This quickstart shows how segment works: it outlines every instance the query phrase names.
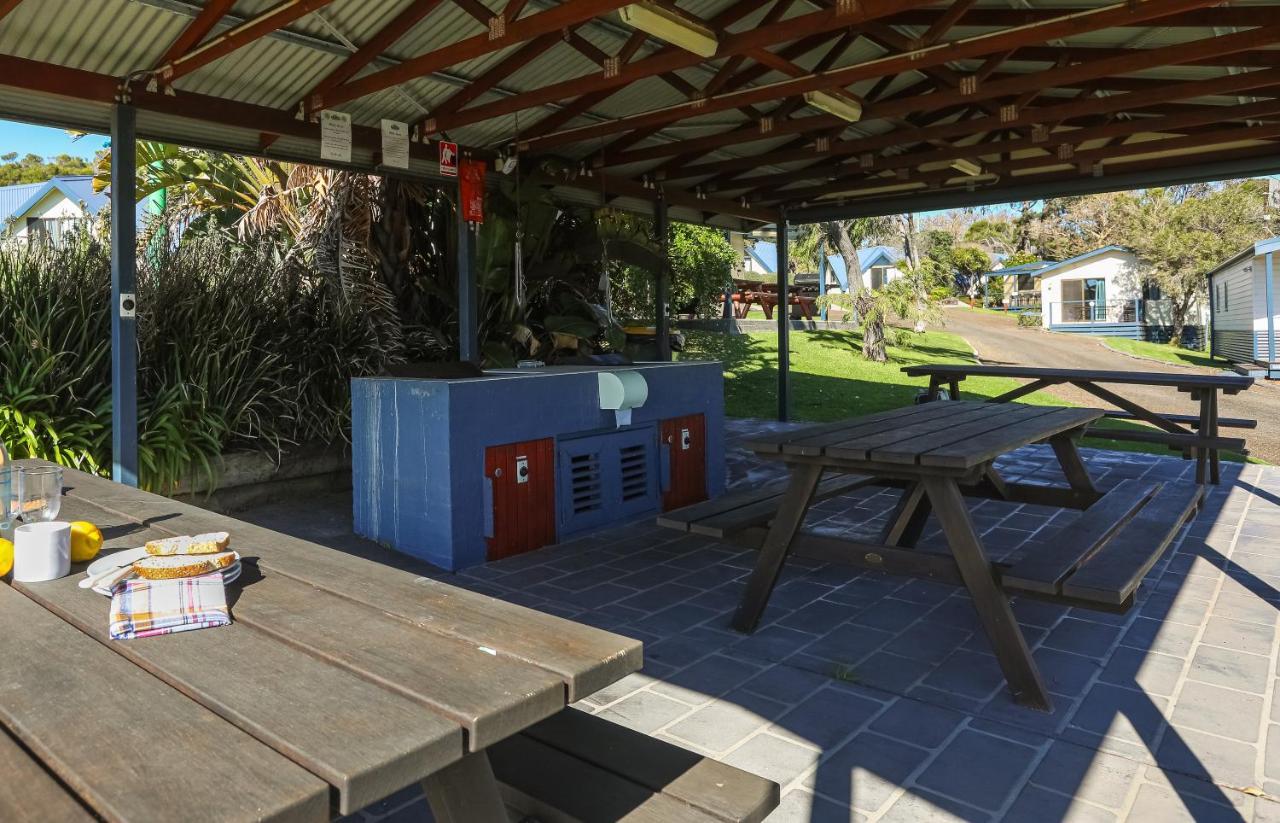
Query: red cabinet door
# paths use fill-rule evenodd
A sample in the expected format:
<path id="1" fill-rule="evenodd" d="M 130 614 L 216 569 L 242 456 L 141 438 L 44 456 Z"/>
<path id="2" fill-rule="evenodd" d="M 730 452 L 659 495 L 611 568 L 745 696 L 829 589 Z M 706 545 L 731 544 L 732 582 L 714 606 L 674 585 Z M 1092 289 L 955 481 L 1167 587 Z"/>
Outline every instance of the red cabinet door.
<path id="1" fill-rule="evenodd" d="M 707 499 L 706 485 L 705 422 L 702 413 L 664 420 L 661 425 L 661 447 L 664 452 L 668 469 L 663 496 L 663 510 L 668 511 L 702 501 Z"/>
<path id="2" fill-rule="evenodd" d="M 487 536 L 487 560 L 495 560 L 529 551 L 555 542 L 555 452 L 553 438 L 486 448 L 484 476 L 491 498 Z"/>

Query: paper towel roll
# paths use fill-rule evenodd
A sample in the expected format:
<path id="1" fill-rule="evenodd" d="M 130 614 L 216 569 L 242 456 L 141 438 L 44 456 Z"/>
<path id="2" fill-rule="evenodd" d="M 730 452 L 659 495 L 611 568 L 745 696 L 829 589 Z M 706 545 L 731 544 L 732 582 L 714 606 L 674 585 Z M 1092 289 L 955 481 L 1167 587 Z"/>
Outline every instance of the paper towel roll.
<path id="1" fill-rule="evenodd" d="M 647 401 L 648 391 L 647 382 L 639 372 L 631 370 L 598 372 L 599 398 L 599 408 L 607 410 L 623 410 L 641 407 Z"/>

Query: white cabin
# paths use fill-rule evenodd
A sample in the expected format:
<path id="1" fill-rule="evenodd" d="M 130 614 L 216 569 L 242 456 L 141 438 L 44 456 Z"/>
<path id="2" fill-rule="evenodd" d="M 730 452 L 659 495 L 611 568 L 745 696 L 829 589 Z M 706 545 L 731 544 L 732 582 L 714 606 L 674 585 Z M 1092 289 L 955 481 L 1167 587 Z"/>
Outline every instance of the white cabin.
<path id="1" fill-rule="evenodd" d="M 1270 378 L 1280 377 L 1280 300 L 1277 290 L 1277 271 L 1280 267 L 1280 236 L 1253 244 L 1208 273 L 1211 314 L 1210 321 L 1212 352 L 1248 369 L 1259 371 Z"/>

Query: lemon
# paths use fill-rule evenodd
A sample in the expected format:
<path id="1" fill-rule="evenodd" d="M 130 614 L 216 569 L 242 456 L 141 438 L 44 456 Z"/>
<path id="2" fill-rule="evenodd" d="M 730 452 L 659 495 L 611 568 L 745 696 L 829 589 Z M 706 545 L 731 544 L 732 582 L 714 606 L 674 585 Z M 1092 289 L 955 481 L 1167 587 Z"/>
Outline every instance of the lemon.
<path id="1" fill-rule="evenodd" d="M 0 577 L 4 577 L 12 569 L 14 556 L 14 547 L 12 542 L 6 539 L 0 538 Z"/>
<path id="2" fill-rule="evenodd" d="M 71 532 L 70 545 L 72 562 L 81 563 L 93 560 L 98 554 L 103 544 L 103 535 L 97 526 L 87 521 L 76 521 L 71 524 Z"/>

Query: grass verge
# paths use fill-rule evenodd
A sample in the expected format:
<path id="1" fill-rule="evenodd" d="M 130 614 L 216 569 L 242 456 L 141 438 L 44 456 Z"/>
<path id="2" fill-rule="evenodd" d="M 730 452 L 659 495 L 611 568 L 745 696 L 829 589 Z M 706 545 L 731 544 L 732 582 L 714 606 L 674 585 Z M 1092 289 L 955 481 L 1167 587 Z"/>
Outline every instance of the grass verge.
<path id="1" fill-rule="evenodd" d="M 1225 359 L 1213 357 L 1204 352 L 1191 349 L 1179 348 L 1164 344 L 1114 337 L 1104 337 L 1104 344 L 1110 348 L 1125 354 L 1154 361 L 1184 366 L 1218 369 L 1228 368 L 1230 364 Z"/>
<path id="2" fill-rule="evenodd" d="M 960 336 L 939 330 L 908 336 L 903 345 L 889 345 L 887 364 L 874 363 L 861 358 L 861 334 L 851 330 L 819 330 L 791 333 L 791 414 L 795 420 L 825 422 L 910 405 L 929 382 L 925 378 L 908 378 L 900 369 L 910 365 L 975 362 L 972 350 Z M 777 411 L 777 333 L 733 335 L 694 331 L 686 333 L 686 348 L 679 358 L 719 360 L 724 363 L 726 413 L 733 417 L 775 418 Z M 988 399 L 1016 388 L 1020 382 L 1009 378 L 971 377 L 961 383 L 963 398 Z M 1165 455 L 1173 453 L 1160 445 L 1087 438 L 1084 446 Z M 1043 390 L 1022 398 L 1020 402 L 1042 405 L 1073 405 Z M 1142 424 L 1119 420 L 1104 420 L 1102 426 L 1125 429 L 1148 429 Z M 1240 462 L 1244 457 L 1224 454 L 1224 458 Z"/>

